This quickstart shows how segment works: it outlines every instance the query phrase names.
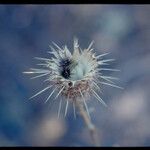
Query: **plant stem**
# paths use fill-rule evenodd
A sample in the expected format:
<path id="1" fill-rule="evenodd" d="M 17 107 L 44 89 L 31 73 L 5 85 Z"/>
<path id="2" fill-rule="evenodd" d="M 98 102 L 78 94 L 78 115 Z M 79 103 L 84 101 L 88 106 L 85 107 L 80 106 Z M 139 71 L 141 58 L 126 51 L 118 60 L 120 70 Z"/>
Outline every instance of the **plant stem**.
<path id="1" fill-rule="evenodd" d="M 92 122 L 91 121 L 87 113 L 84 108 L 82 103 L 80 101 L 76 100 L 75 101 L 76 107 L 78 108 L 79 112 L 85 123 L 90 133 L 91 138 L 94 146 L 100 146 L 99 141 L 98 143 L 98 138 L 96 130 L 96 128 Z"/>

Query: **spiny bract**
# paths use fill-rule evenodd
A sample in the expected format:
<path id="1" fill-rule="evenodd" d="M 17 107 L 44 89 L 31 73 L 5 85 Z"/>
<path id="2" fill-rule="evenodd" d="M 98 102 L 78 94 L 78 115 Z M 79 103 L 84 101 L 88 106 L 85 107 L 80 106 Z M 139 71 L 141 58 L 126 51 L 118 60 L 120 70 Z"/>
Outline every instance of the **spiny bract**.
<path id="1" fill-rule="evenodd" d="M 96 92 L 96 90 L 100 90 L 100 88 L 98 84 L 103 84 L 111 86 L 118 88 L 122 88 L 120 87 L 115 85 L 113 81 L 111 81 L 117 79 L 117 78 L 109 76 L 104 76 L 101 71 L 105 70 L 110 71 L 120 71 L 116 69 L 106 68 L 102 68 L 103 65 L 108 65 L 108 62 L 114 61 L 114 59 L 102 59 L 102 58 L 109 53 L 107 53 L 96 56 L 92 48 L 93 42 L 91 42 L 87 49 L 82 50 L 79 46 L 78 44 L 78 40 L 74 38 L 74 50 L 72 55 L 70 51 L 69 50 L 66 45 L 62 48 L 61 48 L 56 44 L 53 41 L 54 48 L 50 45 L 51 51 L 47 53 L 51 53 L 54 57 L 50 58 L 51 59 L 48 58 L 34 57 L 44 63 L 37 64 L 43 67 L 38 69 L 33 68 L 29 69 L 31 70 L 23 73 L 33 74 L 37 74 L 37 76 L 32 77 L 32 79 L 41 77 L 45 76 L 47 77 L 45 81 L 49 82 L 49 86 L 48 86 L 31 97 L 32 98 L 53 87 L 52 91 L 48 97 L 45 102 L 47 102 L 55 91 L 56 95 L 55 100 L 60 95 L 62 95 L 66 100 L 66 104 L 65 115 L 66 115 L 69 101 L 70 102 L 72 102 L 74 110 L 75 110 L 75 104 L 74 104 L 76 100 L 80 100 L 84 105 L 86 109 L 88 114 L 89 114 L 88 108 L 86 102 L 87 99 L 89 99 L 89 96 L 93 95 L 96 99 L 106 106 L 105 102 L 104 102 Z M 61 98 L 59 105 L 58 115 L 59 115 L 61 107 L 62 100 Z"/>

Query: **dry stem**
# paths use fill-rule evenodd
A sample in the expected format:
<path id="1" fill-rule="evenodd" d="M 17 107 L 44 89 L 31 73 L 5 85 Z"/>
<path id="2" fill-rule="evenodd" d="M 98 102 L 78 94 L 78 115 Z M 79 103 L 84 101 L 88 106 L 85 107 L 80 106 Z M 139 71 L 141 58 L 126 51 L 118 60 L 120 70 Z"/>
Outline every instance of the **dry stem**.
<path id="1" fill-rule="evenodd" d="M 100 146 L 99 141 L 98 143 L 98 138 L 95 126 L 94 125 L 91 121 L 87 113 L 84 108 L 82 103 L 79 102 L 81 101 L 75 100 L 76 107 L 78 108 L 79 112 L 85 123 L 88 128 L 88 129 L 90 133 L 91 138 L 94 145 L 95 146 Z"/>

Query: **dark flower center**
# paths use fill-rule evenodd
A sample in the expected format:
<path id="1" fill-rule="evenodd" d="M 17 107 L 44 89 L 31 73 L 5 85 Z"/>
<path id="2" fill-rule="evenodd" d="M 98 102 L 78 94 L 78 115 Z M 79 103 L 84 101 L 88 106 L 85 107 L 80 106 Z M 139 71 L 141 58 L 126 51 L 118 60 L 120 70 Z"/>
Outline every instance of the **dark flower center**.
<path id="1" fill-rule="evenodd" d="M 71 60 L 70 60 L 67 58 L 60 61 L 60 74 L 66 79 L 68 79 L 70 76 L 70 70 Z"/>

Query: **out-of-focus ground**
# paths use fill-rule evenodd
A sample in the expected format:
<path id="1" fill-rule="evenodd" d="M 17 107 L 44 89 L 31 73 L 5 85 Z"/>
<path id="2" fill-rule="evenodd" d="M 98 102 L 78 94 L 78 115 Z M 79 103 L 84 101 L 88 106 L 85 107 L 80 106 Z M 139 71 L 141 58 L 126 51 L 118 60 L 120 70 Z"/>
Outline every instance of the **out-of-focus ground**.
<path id="1" fill-rule="evenodd" d="M 121 90 L 107 86 L 102 86 L 103 94 L 99 93 L 108 106 L 107 109 L 94 99 L 88 100 L 88 105 L 92 111 L 91 116 L 93 123 L 98 127 L 99 141 L 102 146 L 150 146 L 150 55 L 150 5 L 0 5 L 0 146 L 91 146 L 89 134 L 82 119 L 78 116 L 77 119 L 74 119 L 72 106 L 70 104 L 68 114 L 64 118 L 64 108 L 59 120 L 57 114 L 59 99 L 55 101 L 52 107 L 48 107 L 50 103 L 43 104 L 50 91 L 44 93 L 35 98 L 33 101 L 28 99 L 36 92 L 44 88 L 43 78 L 39 79 L 31 80 L 29 76 L 22 74 L 23 71 L 27 71 L 31 67 L 36 67 L 37 61 L 32 58 L 36 56 L 41 57 L 51 57 L 47 52 L 52 41 L 56 42 L 60 46 L 67 44 L 72 51 L 72 45 L 74 36 L 78 37 L 81 48 L 87 48 L 92 40 L 96 41 L 93 46 L 97 54 L 111 52 L 106 58 L 114 58 L 117 60 L 111 64 L 110 67 L 119 69 L 122 71 L 113 73 L 109 72 L 103 72 L 107 75 L 112 75 L 121 79 L 115 83 L 125 89 Z M 54 94 L 50 101 L 54 99 Z"/>

